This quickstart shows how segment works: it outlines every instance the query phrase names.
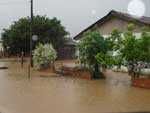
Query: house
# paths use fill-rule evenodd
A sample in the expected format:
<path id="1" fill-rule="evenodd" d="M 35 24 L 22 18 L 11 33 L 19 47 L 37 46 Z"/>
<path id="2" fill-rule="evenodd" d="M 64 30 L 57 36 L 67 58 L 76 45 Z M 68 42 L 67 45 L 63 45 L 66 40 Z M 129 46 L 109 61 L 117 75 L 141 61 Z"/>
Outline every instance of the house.
<path id="1" fill-rule="evenodd" d="M 75 59 L 76 46 L 76 42 L 72 40 L 74 39 L 70 38 L 66 38 L 65 41 L 65 43 L 63 47 L 58 50 L 59 51 L 58 54 L 58 59 L 60 60 L 64 60 Z"/>
<path id="2" fill-rule="evenodd" d="M 127 28 L 128 24 L 132 23 L 136 25 L 136 27 L 134 31 L 132 32 L 136 33 L 140 33 L 141 31 L 141 27 L 146 26 L 150 26 L 150 17 L 144 17 L 144 16 L 140 18 L 138 17 L 133 16 L 125 13 L 119 12 L 113 10 L 111 11 L 105 16 L 93 24 L 91 25 L 87 28 L 82 31 L 73 38 L 76 40 L 77 40 L 81 38 L 82 34 L 89 30 L 95 30 L 99 31 L 102 35 L 110 35 L 112 31 L 114 28 L 118 29 L 122 32 Z"/>

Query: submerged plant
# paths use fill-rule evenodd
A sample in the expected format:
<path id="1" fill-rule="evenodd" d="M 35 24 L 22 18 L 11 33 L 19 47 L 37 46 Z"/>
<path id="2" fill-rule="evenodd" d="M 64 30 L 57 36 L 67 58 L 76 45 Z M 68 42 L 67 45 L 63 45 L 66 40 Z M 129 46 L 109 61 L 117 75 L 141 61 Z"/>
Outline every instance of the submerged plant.
<path id="1" fill-rule="evenodd" d="M 35 63 L 41 65 L 39 66 L 44 65 L 45 65 L 45 64 L 49 66 L 52 66 L 57 56 L 57 54 L 55 50 L 56 49 L 54 49 L 52 44 L 46 44 L 42 45 L 44 44 L 39 44 L 33 52 L 33 58 Z"/>
<path id="2" fill-rule="evenodd" d="M 105 50 L 105 44 L 103 36 L 98 32 L 94 32 L 90 31 L 90 32 L 85 33 L 80 41 L 78 45 L 79 55 L 79 57 L 81 64 L 82 67 L 87 68 L 92 72 L 93 78 L 102 78 L 104 77 L 102 73 L 100 72 L 99 68 L 99 64 L 96 59 L 95 57 L 98 53 L 106 51 Z"/>

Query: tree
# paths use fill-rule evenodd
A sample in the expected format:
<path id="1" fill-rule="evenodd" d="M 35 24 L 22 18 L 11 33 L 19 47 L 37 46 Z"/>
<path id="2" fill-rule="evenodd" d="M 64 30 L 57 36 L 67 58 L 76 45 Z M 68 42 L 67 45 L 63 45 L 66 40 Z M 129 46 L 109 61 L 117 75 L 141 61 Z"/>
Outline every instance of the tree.
<path id="1" fill-rule="evenodd" d="M 64 42 L 64 38 L 68 33 L 63 26 L 62 26 L 60 21 L 55 18 L 51 19 L 50 19 L 45 16 L 36 16 L 34 17 L 33 26 L 33 34 L 37 35 L 38 37 L 38 41 L 34 42 L 33 43 L 33 48 L 35 48 L 36 44 L 40 43 L 44 44 L 47 43 L 51 43 L 53 44 L 55 49 L 57 50 L 62 47 Z M 22 18 L 12 24 L 9 29 L 4 29 L 4 30 L 2 34 L 2 38 L 3 46 L 5 50 L 9 50 L 11 53 L 12 54 L 17 54 L 23 51 L 27 53 L 29 53 L 30 39 L 30 18 L 28 17 L 24 18 Z"/>
<path id="2" fill-rule="evenodd" d="M 113 65 L 117 65 L 118 67 L 119 69 L 123 63 L 124 59 L 124 55 L 122 51 L 123 51 L 124 45 L 124 41 L 125 43 L 124 37 L 122 37 L 121 33 L 118 29 L 114 29 L 111 34 L 112 35 L 108 37 L 108 40 L 111 40 L 111 49 L 112 47 L 111 51 L 114 55 L 113 56 Z"/>
<path id="3" fill-rule="evenodd" d="M 53 64 L 57 56 L 57 53 L 53 47 L 52 44 L 46 44 L 42 45 L 44 44 L 38 44 L 40 45 L 36 46 L 36 48 L 33 52 L 33 58 L 35 63 L 40 65 L 42 69 L 43 67 L 42 66 L 47 66 L 45 67 L 53 66 Z"/>
<path id="4" fill-rule="evenodd" d="M 108 68 L 106 67 L 111 67 L 115 65 L 117 65 L 119 69 L 120 65 L 121 66 L 123 59 L 123 54 L 121 52 L 123 48 L 124 43 L 124 39 L 122 38 L 121 33 L 118 29 L 114 29 L 111 34 L 112 35 L 104 39 L 105 51 L 97 54 L 96 57 L 96 58 L 98 62 L 103 68 L 104 69 Z"/>
<path id="5" fill-rule="evenodd" d="M 100 65 L 101 65 L 103 69 L 106 69 L 109 65 L 110 67 L 114 64 L 114 60 L 112 55 L 107 52 L 103 53 L 102 51 L 100 54 L 99 52 L 96 56 L 96 59 Z"/>
<path id="6" fill-rule="evenodd" d="M 95 56 L 99 53 L 102 53 L 100 52 L 104 53 L 105 51 L 105 42 L 103 36 L 98 32 L 94 32 L 88 31 L 90 32 L 86 32 L 83 36 L 78 45 L 79 53 L 79 58 L 81 62 L 81 65 L 84 67 L 89 68 L 87 69 L 91 70 L 93 77 L 94 78 L 102 78 L 104 77 L 102 73 L 99 70 L 99 65 L 97 61 Z"/>
<path id="7" fill-rule="evenodd" d="M 134 75 L 132 76 L 136 77 L 134 76 L 139 77 L 140 72 L 141 68 L 148 67 L 150 64 L 150 35 L 148 27 L 144 27 L 144 28 L 140 36 L 141 37 L 137 37 L 133 32 L 136 26 L 133 24 L 129 24 L 125 32 L 123 32 L 122 36 L 117 34 L 120 34 L 118 33 L 115 34 L 116 38 L 114 45 L 115 50 L 118 52 L 117 56 L 116 56 L 120 63 L 118 64 L 125 65 L 124 63 L 124 61 L 129 68 L 129 74 Z M 113 32 L 111 37 L 114 37 L 114 33 Z"/>
<path id="8" fill-rule="evenodd" d="M 147 64 L 146 67 L 150 67 L 150 32 L 147 32 L 143 31 L 143 32 L 140 39 L 139 40 L 139 48 L 141 52 L 140 55 L 141 53 L 140 57 L 140 60 L 146 63 Z"/>

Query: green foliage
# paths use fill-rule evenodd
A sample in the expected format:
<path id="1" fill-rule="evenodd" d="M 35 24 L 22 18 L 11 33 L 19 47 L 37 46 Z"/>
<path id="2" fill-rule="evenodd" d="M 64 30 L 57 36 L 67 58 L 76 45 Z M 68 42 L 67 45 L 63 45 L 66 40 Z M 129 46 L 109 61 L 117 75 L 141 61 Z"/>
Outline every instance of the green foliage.
<path id="1" fill-rule="evenodd" d="M 140 62 L 150 62 L 150 33 L 148 32 L 143 31 L 140 37 L 141 38 L 138 38 L 134 35 L 133 34 L 131 31 L 127 31 L 127 33 L 126 31 L 124 35 L 125 37 L 125 41 L 124 48 L 123 52 L 125 56 L 125 59 L 128 61 L 137 63 Z"/>
<path id="2" fill-rule="evenodd" d="M 90 69 L 90 65 L 93 65 L 93 63 L 97 63 L 96 58 L 95 60 L 95 55 L 97 55 L 97 53 L 98 53 L 105 50 L 104 42 L 104 38 L 97 32 L 88 32 L 84 34 L 83 38 L 82 38 L 77 46 L 80 52 L 79 53 L 79 57 L 81 61 L 81 65 L 82 64 L 85 66 L 89 66 Z M 88 65 L 85 65 L 86 64 Z"/>
<path id="3" fill-rule="evenodd" d="M 93 74 L 93 78 L 99 78 L 103 77 L 101 73 L 99 72 L 99 68 L 98 63 L 95 56 L 99 53 L 104 52 L 105 52 L 105 41 L 102 35 L 98 32 L 92 32 L 90 31 L 85 33 L 77 46 L 79 50 L 79 56 L 81 63 L 82 66 L 86 67 L 91 70 Z"/>
<path id="4" fill-rule="evenodd" d="M 99 64 L 103 67 L 112 66 L 114 64 L 114 60 L 112 55 L 107 53 L 108 54 L 104 53 L 98 53 L 96 56 L 96 58 Z"/>
<path id="5" fill-rule="evenodd" d="M 122 65 L 126 65 L 124 64 L 124 60 L 122 56 L 123 55 L 118 54 L 120 55 L 113 56 L 113 65 L 118 66 L 119 69 L 121 66 Z"/>
<path id="6" fill-rule="evenodd" d="M 139 38 L 135 35 L 134 35 L 133 31 L 135 27 L 135 25 L 133 24 L 129 24 L 126 30 L 123 34 L 124 35 L 120 35 L 120 33 L 115 31 L 115 33 L 113 30 L 111 37 L 116 37 L 114 42 L 113 43 L 114 51 L 117 51 L 117 55 L 114 57 L 116 57 L 114 62 L 116 62 L 115 65 L 118 64 L 116 65 L 124 64 L 124 63 L 129 67 L 131 68 L 132 73 L 138 73 L 134 71 L 136 70 L 137 72 L 137 68 L 140 67 L 149 67 L 150 65 L 150 35 L 149 30 L 147 26 L 142 28 L 142 32 Z"/>
<path id="7" fill-rule="evenodd" d="M 122 63 L 123 58 L 123 54 L 122 54 L 124 42 L 124 37 L 123 39 L 121 33 L 118 29 L 114 29 L 111 34 L 111 36 L 109 36 L 109 37 L 105 39 L 107 47 L 107 51 L 111 52 L 113 54 L 108 54 L 107 52 L 108 57 L 109 55 L 110 62 L 111 63 L 107 62 L 108 65 L 112 64 L 110 65 L 118 65 L 120 67 Z M 113 55 L 115 52 L 115 56 Z"/>
<path id="8" fill-rule="evenodd" d="M 78 46 L 78 48 L 80 52 L 80 56 L 79 56 L 81 63 L 82 66 L 92 70 L 93 74 L 94 77 L 98 75 L 99 71 L 99 69 L 98 71 L 99 66 L 106 68 L 108 66 L 112 66 L 116 65 L 120 67 L 123 65 L 128 66 L 131 70 L 132 74 L 139 74 L 141 69 L 141 68 L 150 67 L 150 32 L 149 26 L 143 27 L 142 30 L 140 37 L 137 37 L 133 32 L 136 27 L 134 24 L 129 24 L 127 27 L 127 28 L 122 34 L 119 30 L 115 29 L 114 29 L 109 37 L 104 39 L 98 32 L 94 32 L 89 31 L 83 35 L 83 37 L 79 43 Z"/>
<path id="9" fill-rule="evenodd" d="M 9 29 L 4 29 L 3 33 L 2 34 L 2 38 L 3 46 L 5 50 L 9 50 L 12 54 L 17 54 L 23 51 L 27 53 L 29 52 L 30 48 L 30 27 L 31 23 L 30 22 L 30 18 L 28 17 L 24 18 L 22 18 L 12 24 Z M 34 17 L 33 26 L 33 34 L 37 35 L 38 37 L 38 41 L 32 43 L 34 48 L 36 44 L 41 43 L 45 44 L 46 43 L 51 43 L 55 46 L 54 47 L 56 50 L 62 46 L 64 42 L 64 38 L 68 33 L 66 32 L 64 27 L 62 26 L 60 21 L 55 18 L 51 19 L 50 19 L 45 16 L 36 16 Z"/>
<path id="10" fill-rule="evenodd" d="M 139 52 L 137 46 L 137 42 L 136 37 L 131 34 L 127 34 L 129 35 L 124 37 L 126 38 L 125 41 L 123 52 L 124 56 L 127 61 L 137 61 L 137 57 L 139 54 Z"/>
<path id="11" fill-rule="evenodd" d="M 36 48 L 33 53 L 33 58 L 35 63 L 40 65 L 45 64 L 51 65 L 52 67 L 52 65 L 55 60 L 57 56 L 57 54 L 55 50 L 52 45 L 53 44 L 48 44 L 42 45 L 44 44 L 39 44 Z"/>
<path id="12" fill-rule="evenodd" d="M 145 32 L 144 34 L 143 32 L 140 39 L 138 39 L 138 48 L 140 52 L 140 56 L 139 60 L 140 60 L 144 62 L 150 63 L 150 33 L 149 32 Z"/>
<path id="13" fill-rule="evenodd" d="M 130 24 L 127 26 L 127 30 L 130 31 L 134 30 L 136 27 L 134 24 Z"/>

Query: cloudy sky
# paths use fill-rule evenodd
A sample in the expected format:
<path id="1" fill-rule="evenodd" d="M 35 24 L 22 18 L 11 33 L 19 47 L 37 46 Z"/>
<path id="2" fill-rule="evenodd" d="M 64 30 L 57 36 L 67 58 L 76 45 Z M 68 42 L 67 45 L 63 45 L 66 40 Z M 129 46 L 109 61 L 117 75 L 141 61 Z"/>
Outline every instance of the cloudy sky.
<path id="1" fill-rule="evenodd" d="M 34 0 L 34 14 L 47 15 L 49 18 L 56 17 L 60 20 L 62 21 L 62 23 L 70 33 L 72 37 L 85 28 L 108 13 L 109 11 L 113 9 L 117 11 L 126 12 L 128 11 L 128 5 L 131 0 Z M 0 31 L 1 33 L 3 28 L 8 28 L 11 24 L 12 22 L 17 20 L 17 19 L 22 17 L 29 16 L 30 14 L 30 4 L 29 0 L 0 0 Z M 146 8 L 144 16 L 150 16 L 150 0 L 142 0 Z"/>

